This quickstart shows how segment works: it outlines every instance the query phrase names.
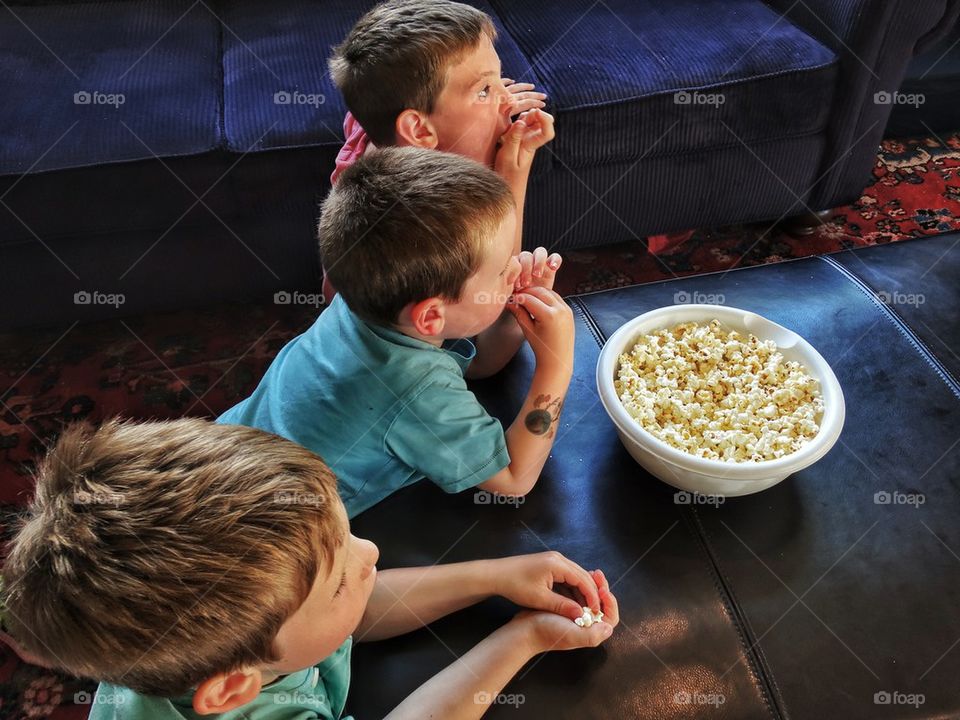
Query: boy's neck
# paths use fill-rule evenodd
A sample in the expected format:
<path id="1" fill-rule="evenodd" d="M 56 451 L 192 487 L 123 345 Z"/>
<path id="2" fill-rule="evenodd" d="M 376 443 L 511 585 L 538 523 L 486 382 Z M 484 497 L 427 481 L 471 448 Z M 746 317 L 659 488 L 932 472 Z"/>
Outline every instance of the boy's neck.
<path id="1" fill-rule="evenodd" d="M 285 677 L 288 674 L 273 671 L 263 670 L 261 673 L 261 683 L 262 687 L 266 687 L 271 684 L 276 682 Z"/>
<path id="2" fill-rule="evenodd" d="M 392 329 L 404 335 L 421 341 L 439 348 L 442 347 L 445 338 L 437 336 L 428 336 L 419 334 L 412 328 L 402 327 L 398 325 L 394 325 Z"/>

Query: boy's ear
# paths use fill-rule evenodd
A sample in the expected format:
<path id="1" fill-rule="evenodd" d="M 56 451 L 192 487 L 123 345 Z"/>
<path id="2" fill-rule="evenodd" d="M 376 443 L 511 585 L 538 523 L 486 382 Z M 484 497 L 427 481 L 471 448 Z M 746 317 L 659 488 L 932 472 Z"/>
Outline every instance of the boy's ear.
<path id="1" fill-rule="evenodd" d="M 420 335 L 430 337 L 440 335 L 445 327 L 445 305 L 442 299 L 434 297 L 410 305 L 402 311 L 403 316 Z"/>
<path id="2" fill-rule="evenodd" d="M 248 703 L 258 696 L 262 688 L 262 675 L 259 669 L 247 669 L 217 674 L 207 679 L 199 685 L 193 696 L 193 709 L 197 714 L 204 715 L 225 713 Z"/>
<path id="3" fill-rule="evenodd" d="M 431 149 L 436 149 L 439 143 L 439 137 L 432 123 L 424 113 L 411 109 L 405 109 L 398 117 L 395 124 L 395 132 L 398 146 L 410 146 Z"/>

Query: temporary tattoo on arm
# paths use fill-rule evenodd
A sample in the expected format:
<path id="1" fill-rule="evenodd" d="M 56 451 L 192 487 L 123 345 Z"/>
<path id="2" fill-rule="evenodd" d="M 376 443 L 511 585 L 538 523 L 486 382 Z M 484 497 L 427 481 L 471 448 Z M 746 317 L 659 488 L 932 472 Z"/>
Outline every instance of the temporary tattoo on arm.
<path id="1" fill-rule="evenodd" d="M 534 401 L 534 408 L 524 417 L 525 428 L 534 435 L 545 435 L 548 439 L 553 437 L 555 433 L 555 423 L 559 418 L 563 405 L 563 397 L 559 396 L 553 399 L 550 394 L 539 394 Z"/>

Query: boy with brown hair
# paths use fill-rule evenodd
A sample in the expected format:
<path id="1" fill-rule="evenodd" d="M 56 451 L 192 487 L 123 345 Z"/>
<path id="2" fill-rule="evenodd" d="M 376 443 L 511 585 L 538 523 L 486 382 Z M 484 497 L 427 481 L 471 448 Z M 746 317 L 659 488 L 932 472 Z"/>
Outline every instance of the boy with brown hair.
<path id="1" fill-rule="evenodd" d="M 460 155 L 408 147 L 378 149 L 347 169 L 324 202 L 319 228 L 321 254 L 340 293 L 313 326 L 282 349 L 251 396 L 221 415 L 218 421 L 258 427 L 294 441 L 323 456 L 338 477 L 341 495 L 351 518 L 396 490 L 426 477 L 449 493 L 474 488 L 518 497 L 533 489 L 551 449 L 573 367 L 574 324 L 571 310 L 552 289 L 555 273 L 547 263 L 524 267 L 513 249 L 517 215 L 511 191 L 496 173 Z M 512 358 L 525 337 L 537 358 L 532 383 L 518 415 L 507 431 L 482 408 L 464 378 L 492 376 Z M 512 331 L 498 319 L 507 314 Z"/>
<path id="2" fill-rule="evenodd" d="M 160 422 L 105 422 L 97 431 L 79 424 L 67 429 L 39 467 L 35 496 L 13 541 L 3 570 L 11 632 L 28 650 L 65 671 L 102 681 L 91 711 L 91 720 L 169 720 L 209 715 L 250 720 L 340 718 L 348 692 L 351 642 L 397 636 L 489 596 L 500 595 L 528 608 L 404 700 L 388 717 L 478 718 L 487 708 L 477 699 L 492 698 L 531 657 L 547 650 L 595 646 L 609 637 L 618 620 L 617 604 L 601 571 L 588 572 L 556 553 L 376 572 L 377 546 L 352 535 L 332 474 L 321 459 L 298 445 L 252 428 L 218 425 L 197 418 Z M 605 612 L 605 621 L 583 629 L 570 620 L 581 613 L 576 602 L 554 591 L 555 583 L 574 586 L 591 608 Z"/>
<path id="3" fill-rule="evenodd" d="M 339 154 L 331 181 L 334 185 L 343 171 L 375 146 L 410 146 L 459 153 L 495 170 L 506 181 L 514 196 L 517 218 L 514 253 L 520 255 L 525 194 L 535 152 L 554 138 L 554 118 L 542 110 L 547 95 L 534 91 L 534 85 L 501 78 L 502 66 L 494 45 L 498 34 L 490 17 L 475 7 L 447 0 L 390 0 L 380 3 L 359 19 L 329 60 L 330 73 L 350 109 L 343 124 L 346 141 Z M 326 277 L 324 292 L 329 301 L 335 291 Z M 520 259 L 529 264 L 533 258 L 525 252 Z M 556 255 L 551 258 L 558 269 L 560 260 Z"/>

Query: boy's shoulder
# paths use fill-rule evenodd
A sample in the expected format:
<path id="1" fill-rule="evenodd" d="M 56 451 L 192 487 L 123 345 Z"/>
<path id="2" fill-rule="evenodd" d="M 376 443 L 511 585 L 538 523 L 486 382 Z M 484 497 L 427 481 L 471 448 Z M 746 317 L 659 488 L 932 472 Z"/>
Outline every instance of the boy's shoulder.
<path id="1" fill-rule="evenodd" d="M 353 637 L 348 637 L 342 645 L 317 665 L 285 676 L 264 688 L 254 700 L 232 711 L 214 716 L 222 720 L 309 720 L 313 718 L 320 720 L 352 720 L 342 716 L 350 681 L 350 661 Z M 199 720 L 203 717 L 193 711 L 191 693 L 178 698 L 164 698 L 140 694 L 128 688 L 108 683 L 101 683 L 93 699 L 89 720 Z"/>
<path id="2" fill-rule="evenodd" d="M 92 705 L 88 720 L 181 720 L 185 718 L 194 719 L 196 715 L 189 706 L 181 708 L 171 699 L 142 695 L 128 688 L 107 683 L 101 683 L 92 699 Z"/>

